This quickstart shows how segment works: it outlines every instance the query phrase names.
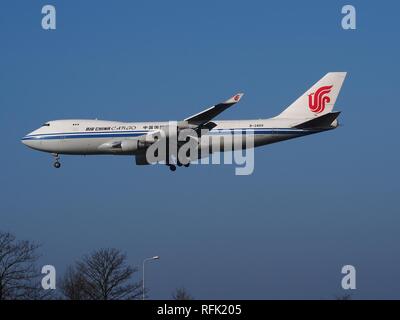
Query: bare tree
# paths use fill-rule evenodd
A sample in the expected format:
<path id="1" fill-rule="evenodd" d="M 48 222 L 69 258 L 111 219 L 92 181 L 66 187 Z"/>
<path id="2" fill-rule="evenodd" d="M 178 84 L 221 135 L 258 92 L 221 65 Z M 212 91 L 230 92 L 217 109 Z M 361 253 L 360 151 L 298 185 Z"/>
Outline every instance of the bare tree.
<path id="1" fill-rule="evenodd" d="M 39 257 L 36 251 L 39 245 L 28 241 L 18 241 L 15 236 L 9 233 L 0 232 L 0 300 L 17 299 L 43 299 L 47 295 L 40 285 L 40 274 L 35 264 Z"/>
<path id="2" fill-rule="evenodd" d="M 140 297 L 141 293 L 141 282 L 132 282 L 132 275 L 139 270 L 126 264 L 126 255 L 115 249 L 101 249 L 85 256 L 81 260 L 76 263 L 74 267 L 70 267 L 61 281 L 61 289 L 65 297 L 69 299 L 105 300 L 136 299 Z"/>
<path id="3" fill-rule="evenodd" d="M 172 297 L 175 300 L 194 300 L 194 299 L 184 287 L 180 287 L 182 288 L 178 288 L 173 292 Z"/>
<path id="4" fill-rule="evenodd" d="M 59 288 L 64 296 L 66 298 L 70 300 L 86 300 L 90 298 L 86 293 L 87 289 L 85 286 L 85 279 L 81 274 L 77 272 L 75 266 L 69 266 L 66 271 L 64 275 L 59 282 Z"/>

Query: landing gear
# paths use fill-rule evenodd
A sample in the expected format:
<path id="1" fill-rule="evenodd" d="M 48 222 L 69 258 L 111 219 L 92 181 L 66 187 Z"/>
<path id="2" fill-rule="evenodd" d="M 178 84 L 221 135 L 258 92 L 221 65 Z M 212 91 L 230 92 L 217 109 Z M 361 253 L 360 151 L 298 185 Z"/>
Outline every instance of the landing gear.
<path id="1" fill-rule="evenodd" d="M 59 168 L 61 167 L 61 163 L 59 162 L 60 158 L 58 154 L 52 154 L 55 159 L 55 162 L 53 164 L 54 167 L 58 169 Z"/>
<path id="2" fill-rule="evenodd" d="M 189 167 L 190 163 L 191 162 L 189 162 L 185 164 L 181 163 L 182 162 L 177 162 L 177 166 L 180 167 L 184 166 L 185 167 Z"/>
<path id="3" fill-rule="evenodd" d="M 189 167 L 190 165 L 190 163 L 184 164 L 183 164 L 179 162 L 175 165 L 173 164 L 169 164 L 167 165 L 172 172 L 176 171 L 178 165 L 178 167 L 180 167 L 184 166 L 185 167 Z"/>

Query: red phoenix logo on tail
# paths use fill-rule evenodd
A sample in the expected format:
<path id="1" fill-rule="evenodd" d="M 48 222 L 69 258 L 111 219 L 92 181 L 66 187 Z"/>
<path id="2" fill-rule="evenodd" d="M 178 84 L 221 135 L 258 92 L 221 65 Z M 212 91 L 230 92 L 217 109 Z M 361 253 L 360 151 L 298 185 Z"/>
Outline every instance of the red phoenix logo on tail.
<path id="1" fill-rule="evenodd" d="M 309 107 L 312 112 L 317 113 L 321 113 L 325 108 L 325 104 L 330 102 L 330 97 L 326 95 L 330 93 L 333 86 L 332 85 L 330 86 L 324 86 L 317 89 L 315 93 L 310 93 L 312 94 L 308 95 L 309 101 Z"/>

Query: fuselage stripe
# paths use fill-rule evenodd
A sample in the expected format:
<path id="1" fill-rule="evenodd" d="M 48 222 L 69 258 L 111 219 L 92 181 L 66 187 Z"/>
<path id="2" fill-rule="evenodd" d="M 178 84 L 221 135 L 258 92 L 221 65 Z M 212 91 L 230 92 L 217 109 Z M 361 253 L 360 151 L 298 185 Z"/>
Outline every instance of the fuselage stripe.
<path id="1" fill-rule="evenodd" d="M 95 133 L 89 132 L 85 133 L 81 132 L 56 133 L 40 134 L 29 135 L 22 138 L 22 140 L 36 140 L 71 139 L 100 138 L 108 138 L 131 137 L 143 136 L 144 135 L 153 132 L 158 132 L 153 130 L 144 131 L 140 130 L 135 131 L 113 132 L 101 132 Z M 307 130 L 292 128 L 275 128 L 271 129 L 261 128 L 236 128 L 234 129 L 217 129 L 211 130 L 208 134 L 212 135 L 217 134 L 227 134 L 238 133 L 240 132 L 244 134 L 248 133 L 257 135 L 258 134 L 305 134 L 315 132 L 312 130 Z"/>

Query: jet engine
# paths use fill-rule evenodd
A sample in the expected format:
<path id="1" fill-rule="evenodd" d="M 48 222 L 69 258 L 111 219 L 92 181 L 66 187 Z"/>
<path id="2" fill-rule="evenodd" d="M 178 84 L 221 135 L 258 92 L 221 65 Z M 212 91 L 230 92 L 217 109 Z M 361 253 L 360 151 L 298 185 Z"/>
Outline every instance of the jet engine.
<path id="1" fill-rule="evenodd" d="M 121 150 L 124 152 L 129 153 L 133 153 L 139 150 L 142 150 L 148 147 L 152 142 L 148 141 L 143 141 L 135 139 L 131 139 L 133 140 L 123 140 L 121 143 Z"/>

